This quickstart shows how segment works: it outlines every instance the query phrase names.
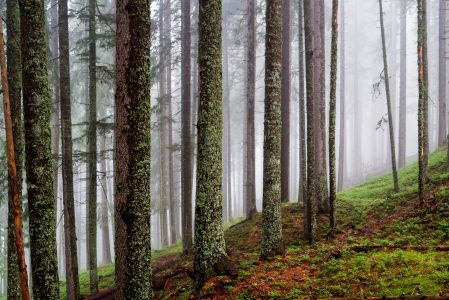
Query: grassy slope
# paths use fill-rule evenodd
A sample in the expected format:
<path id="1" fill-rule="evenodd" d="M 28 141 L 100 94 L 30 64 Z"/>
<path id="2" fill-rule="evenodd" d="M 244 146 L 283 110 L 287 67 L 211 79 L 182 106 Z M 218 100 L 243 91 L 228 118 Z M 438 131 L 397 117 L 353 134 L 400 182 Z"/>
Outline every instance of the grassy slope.
<path id="1" fill-rule="evenodd" d="M 327 217 L 322 215 L 318 219 L 318 232 L 319 240 L 314 246 L 307 246 L 302 241 L 302 208 L 296 204 L 283 205 L 283 227 L 287 253 L 284 257 L 278 257 L 272 261 L 262 263 L 258 261 L 258 250 L 260 238 L 260 214 L 251 222 L 242 222 L 234 225 L 228 224 L 226 232 L 227 247 L 231 258 L 240 270 L 238 278 L 232 282 L 226 277 L 215 279 L 208 283 L 202 293 L 204 297 L 214 297 L 218 299 L 254 299 L 258 298 L 289 299 L 311 295 L 320 297 L 337 296 L 356 296 L 418 294 L 449 294 L 449 256 L 448 252 L 399 250 L 392 249 L 365 253 L 352 252 L 350 246 L 357 245 L 449 245 L 449 173 L 444 168 L 446 156 L 446 151 L 438 151 L 429 158 L 429 174 L 433 181 L 426 188 L 430 192 L 424 204 L 417 202 L 417 163 L 399 171 L 401 191 L 396 194 L 392 193 L 392 176 L 382 176 L 367 183 L 339 194 L 338 211 L 339 233 L 334 241 L 326 240 L 327 230 Z M 157 297 L 161 299 L 187 299 L 193 295 L 191 281 L 185 276 L 181 276 L 169 282 L 165 291 L 158 292 Z M 101 289 L 113 284 L 113 265 L 99 268 Z M 180 244 L 154 253 L 153 259 L 157 259 L 180 252 Z M 88 273 L 80 273 L 82 294 L 86 295 L 88 288 Z M 61 296 L 65 293 L 64 283 L 61 281 Z M 335 258 L 331 254 L 336 252 L 342 254 Z"/>

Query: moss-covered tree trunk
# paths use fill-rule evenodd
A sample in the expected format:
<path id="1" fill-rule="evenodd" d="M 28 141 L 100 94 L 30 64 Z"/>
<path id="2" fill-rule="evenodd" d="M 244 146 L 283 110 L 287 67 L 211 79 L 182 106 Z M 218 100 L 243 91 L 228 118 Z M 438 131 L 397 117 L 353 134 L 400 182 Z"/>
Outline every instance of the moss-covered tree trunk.
<path id="1" fill-rule="evenodd" d="M 261 259 L 264 260 L 269 259 L 276 255 L 283 254 L 285 250 L 283 242 L 280 205 L 281 199 L 281 131 L 282 127 L 281 120 L 281 80 L 282 58 L 282 0 L 275 0 L 267 2 L 266 13 L 266 43 L 265 66 L 265 101 L 264 124 L 264 149 L 263 192 L 262 230 Z"/>
<path id="2" fill-rule="evenodd" d="M 406 163 L 406 145 L 407 117 L 406 119 L 407 113 L 407 1 L 401 1 L 400 8 L 400 26 L 401 30 L 400 43 L 400 92 L 399 115 L 399 129 L 398 162 L 398 167 L 400 168 L 405 167 Z"/>
<path id="3" fill-rule="evenodd" d="M 307 156 L 306 145 L 306 134 L 305 125 L 306 121 L 305 100 L 305 93 L 304 88 L 305 88 L 304 59 L 304 18 L 303 1 L 301 0 L 298 3 L 298 28 L 299 64 L 299 89 L 298 87 L 299 95 L 299 124 L 300 146 L 300 151 L 299 155 L 300 161 L 299 194 L 298 201 L 305 203 L 307 186 L 306 182 L 307 180 L 307 161 L 306 154 Z"/>
<path id="4" fill-rule="evenodd" d="M 338 55 L 338 0 L 333 0 L 332 5 L 332 29 L 331 52 L 330 90 L 329 117 L 329 181 L 330 185 L 329 202 L 330 209 L 329 212 L 329 217 L 331 232 L 334 233 L 336 229 L 336 166 L 335 143 L 335 135 L 336 131 L 335 127 L 336 119 L 337 77 L 337 71 L 338 63 L 337 59 Z"/>
<path id="5" fill-rule="evenodd" d="M 181 75 L 182 79 L 181 84 L 182 110 L 181 121 L 182 125 L 181 142 L 181 186 L 182 190 L 181 195 L 182 200 L 181 204 L 182 210 L 182 235 L 183 253 L 188 254 L 192 253 L 192 231 L 193 227 L 192 220 L 192 193 L 193 175 L 192 160 L 193 142 L 191 123 L 191 35 L 191 5 L 190 0 L 181 0 L 182 25 L 181 56 Z"/>
<path id="6" fill-rule="evenodd" d="M 346 102 L 345 89 L 346 84 L 345 71 L 346 66 L 345 43 L 345 1 L 341 1 L 340 8 L 340 47 L 340 79 L 340 100 L 339 133 L 339 141 L 338 162 L 337 191 L 341 191 L 344 185 L 345 167 L 345 146 L 346 138 L 345 140 L 346 121 L 345 117 L 346 117 L 345 107 Z"/>
<path id="7" fill-rule="evenodd" d="M 384 75 L 386 96 L 387 100 L 388 120 L 389 129 L 391 158 L 393 175 L 394 191 L 397 192 L 399 191 L 399 186 L 397 170 L 395 145 L 394 132 L 393 116 L 392 112 L 389 81 L 388 63 L 386 49 L 385 32 L 383 16 L 383 10 L 382 1 L 384 0 L 379 0 L 380 21 L 381 29 L 382 45 L 383 53 Z"/>
<path id="8" fill-rule="evenodd" d="M 309 244 L 313 244 L 316 224 L 316 214 L 317 202 L 315 199 L 315 186 L 316 182 L 315 171 L 315 132 L 314 113 L 308 113 L 307 116 L 307 191 L 304 209 L 304 229 L 305 239 Z M 313 27 L 312 20 L 313 0 L 303 0 L 304 16 L 305 53 L 306 69 L 306 81 L 307 111 L 310 112 L 314 112 L 315 97 L 314 90 L 314 68 L 313 64 L 314 60 L 313 41 L 313 35 L 312 37 Z"/>
<path id="9" fill-rule="evenodd" d="M 65 251 L 67 299 L 71 300 L 75 300 L 79 298 L 79 289 L 78 266 L 76 239 L 74 202 L 73 179 L 72 144 L 71 100 L 70 81 L 69 42 L 68 19 L 68 0 L 58 0 L 59 22 L 59 52 L 60 74 L 60 98 L 61 120 L 62 156 L 62 167 L 64 215 L 64 231 Z"/>
<path id="10" fill-rule="evenodd" d="M 8 61 L 7 66 L 9 90 L 13 131 L 14 147 L 18 186 L 18 192 L 21 197 L 22 194 L 22 178 L 24 159 L 24 147 L 22 109 L 22 98 L 21 100 L 22 86 L 21 53 L 20 44 L 20 14 L 18 0 L 9 0 L 6 2 L 7 8 L 7 17 L 6 21 L 7 37 L 7 57 Z M 9 188 L 8 213 L 8 240 L 7 253 L 8 257 L 7 266 L 7 293 L 8 299 L 15 300 L 21 299 L 20 277 L 16 245 L 16 239 L 14 223 L 14 213 L 12 202 L 11 188 Z"/>
<path id="11" fill-rule="evenodd" d="M 27 36 L 21 40 L 22 61 L 24 122 L 26 146 L 25 146 L 28 195 L 31 257 L 34 299 L 59 299 L 59 284 L 57 268 L 55 206 L 53 184 L 53 169 L 54 163 L 51 151 L 51 132 L 50 127 L 51 101 L 47 71 L 48 67 L 46 47 L 45 26 L 45 14 L 44 1 L 28 0 L 20 0 L 21 28 L 21 36 Z"/>
<path id="12" fill-rule="evenodd" d="M 289 202 L 289 181 L 290 159 L 290 100 L 291 78 L 291 63 L 290 59 L 291 53 L 291 31 L 290 0 L 283 0 L 282 5 L 282 53 L 281 89 L 281 118 L 282 122 L 281 131 L 281 202 Z"/>
<path id="13" fill-rule="evenodd" d="M 255 90 L 256 78 L 256 48 L 257 44 L 256 39 L 256 0 L 248 0 L 247 43 L 247 92 L 247 107 L 246 130 L 246 139 L 247 143 L 246 148 L 246 200 L 246 218 L 249 220 L 253 219 L 256 209 L 255 178 L 255 125 L 254 121 L 255 115 L 255 98 L 256 94 Z"/>
<path id="14" fill-rule="evenodd" d="M 222 38 L 222 0 L 211 0 L 207 1 L 201 0 L 199 4 L 199 22 L 198 27 L 199 31 L 198 52 L 199 80 L 199 97 L 198 120 L 197 128 L 198 132 L 197 175 L 195 221 L 194 256 L 195 285 L 197 289 L 201 288 L 204 282 L 211 276 L 223 273 L 227 268 L 227 258 L 222 223 L 222 148 L 222 59 L 221 54 Z"/>
<path id="15" fill-rule="evenodd" d="M 87 250 L 87 267 L 89 271 L 89 293 L 92 295 L 98 292 L 97 257 L 97 129 L 97 102 L 96 95 L 97 91 L 96 86 L 97 81 L 96 70 L 96 7 L 96 0 L 89 0 L 89 14 L 88 27 L 89 49 L 89 64 L 88 68 L 89 76 L 89 81 L 88 85 L 89 91 L 89 121 L 87 137 L 88 141 L 87 179 L 87 200 L 86 198 L 87 220 L 86 244 Z"/>
<path id="16" fill-rule="evenodd" d="M 419 171 L 418 178 L 419 197 L 422 201 L 424 197 L 425 169 L 425 120 L 425 113 L 424 109 L 426 93 L 426 88 L 424 72 L 425 72 L 424 63 L 424 47 L 425 41 L 424 37 L 426 33 L 424 25 L 426 16 L 425 12 L 426 0 L 417 0 L 418 34 L 417 46 L 418 54 L 418 84 L 419 88 L 418 111 L 418 166 Z"/>
<path id="17" fill-rule="evenodd" d="M 150 79 L 150 15 L 150 1 L 144 0 L 117 1 L 117 39 L 116 43 L 117 53 L 117 88 L 115 101 L 116 107 L 116 175 L 115 179 L 116 189 L 115 209 L 116 213 L 116 265 L 117 299 L 143 300 L 152 298 L 151 265 L 151 217 L 150 194 L 150 175 L 151 163 L 150 158 L 151 142 L 150 129 L 151 111 L 150 92 L 151 88 Z"/>

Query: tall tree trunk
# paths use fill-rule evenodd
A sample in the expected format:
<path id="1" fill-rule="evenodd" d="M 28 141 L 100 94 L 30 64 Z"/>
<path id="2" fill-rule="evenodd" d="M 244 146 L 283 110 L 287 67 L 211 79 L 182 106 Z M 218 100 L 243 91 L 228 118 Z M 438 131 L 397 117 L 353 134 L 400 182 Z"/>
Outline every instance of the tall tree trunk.
<path id="1" fill-rule="evenodd" d="M 394 131 L 392 113 L 390 93 L 389 78 L 387 56 L 386 50 L 385 33 L 383 15 L 383 10 L 382 1 L 384 0 L 379 0 L 380 20 L 382 41 L 383 57 L 384 69 L 385 87 L 387 102 L 389 131 L 392 167 L 393 173 L 394 191 L 397 192 L 399 191 L 399 185 L 397 171 L 395 146 Z"/>
<path id="2" fill-rule="evenodd" d="M 67 299 L 71 300 L 75 300 L 79 298 L 79 286 L 77 253 L 74 204 L 73 177 L 72 144 L 71 100 L 70 81 L 69 42 L 68 21 L 68 4 L 67 0 L 58 0 L 59 22 L 59 46 L 60 52 L 59 56 L 60 68 L 60 95 L 62 154 L 63 201 L 64 205 L 64 224 L 66 275 Z"/>
<path id="3" fill-rule="evenodd" d="M 17 186 L 19 198 L 19 211 L 21 211 L 22 180 L 24 157 L 23 125 L 21 100 L 22 80 L 20 40 L 20 14 L 18 0 L 8 0 L 6 4 L 7 6 L 7 18 L 6 22 L 7 36 L 7 54 L 8 62 L 7 66 L 12 125 L 16 169 L 18 186 Z M 18 260 L 16 242 L 16 229 L 14 223 L 15 218 L 11 182 L 10 182 L 8 202 L 8 238 L 7 255 L 8 259 L 7 264 L 7 293 L 8 299 L 17 300 L 22 299 L 21 286 L 20 269 L 18 265 Z"/>
<path id="4" fill-rule="evenodd" d="M 96 70 L 96 0 L 89 0 L 89 88 L 89 117 L 88 140 L 88 157 L 87 170 L 88 178 L 87 185 L 88 189 L 87 194 L 87 230 L 86 234 L 87 240 L 86 244 L 87 248 L 87 262 L 89 273 L 89 288 L 90 294 L 96 294 L 98 290 L 97 259 L 97 197 L 97 139 L 96 135 L 97 131 L 97 116 L 96 81 L 97 81 Z"/>
<path id="5" fill-rule="evenodd" d="M 406 1 L 401 1 L 401 10 L 400 25 L 401 29 L 400 46 L 400 87 L 400 93 L 399 116 L 399 144 L 398 167 L 400 168 L 405 167 L 406 163 L 406 149 L 407 111 L 407 5 Z"/>
<path id="6" fill-rule="evenodd" d="M 425 10 L 426 2 L 425 0 L 417 0 L 418 9 L 417 15 L 418 19 L 418 73 L 419 92 L 418 109 L 418 160 L 419 170 L 418 181 L 419 195 L 420 201 L 424 199 L 425 168 L 425 112 L 424 108 L 425 104 L 426 90 L 427 88 L 425 78 L 424 56 L 425 58 L 424 50 L 426 42 L 425 36 L 426 32 L 425 28 L 426 16 Z"/>
<path id="7" fill-rule="evenodd" d="M 192 251 L 192 184 L 193 170 L 192 165 L 193 161 L 192 157 L 193 145 L 193 130 L 191 127 L 191 46 L 191 5 L 190 0 L 181 0 L 182 26 L 182 34 L 181 75 L 182 79 L 181 84 L 182 110 L 182 134 L 181 139 L 182 149 L 181 155 L 182 165 L 181 169 L 182 205 L 182 231 L 183 253 L 189 255 Z"/>
<path id="8" fill-rule="evenodd" d="M 307 196 L 304 208 L 304 230 L 305 238 L 309 244 L 313 244 L 316 224 L 316 206 L 317 202 L 315 199 L 315 186 L 316 182 L 315 171 L 315 120 L 314 108 L 315 104 L 314 81 L 314 63 L 316 53 L 314 52 L 313 41 L 313 24 L 312 19 L 313 13 L 312 0 L 303 0 L 304 16 L 305 53 L 306 69 L 306 84 L 307 106 L 307 110 L 309 113 L 307 115 Z"/>
<path id="9" fill-rule="evenodd" d="M 107 176 L 108 172 L 107 165 L 107 160 L 106 151 L 107 153 L 106 144 L 106 132 L 101 139 L 101 149 L 102 153 L 101 162 L 101 192 L 102 196 L 101 211 L 101 219 L 102 239 L 103 243 L 102 248 L 102 252 L 103 264 L 108 264 L 112 262 L 111 253 L 111 246 L 109 234 L 109 211 L 108 188 L 108 181 Z"/>
<path id="10" fill-rule="evenodd" d="M 174 183 L 173 141 L 172 117 L 172 89 L 171 61 L 172 55 L 171 49 L 172 45 L 171 38 L 171 0 L 166 0 L 164 4 L 164 26 L 165 30 L 164 37 L 164 41 L 166 46 L 164 50 L 165 54 L 166 82 L 166 96 L 165 98 L 167 110 L 166 128 L 167 132 L 165 134 L 167 138 L 167 146 L 166 150 L 168 155 L 168 178 L 169 200 L 170 233 L 170 244 L 176 243 L 176 229 L 178 221 L 175 216 L 176 205 Z"/>
<path id="11" fill-rule="evenodd" d="M 328 211 L 329 207 L 327 199 L 328 195 L 326 164 L 327 159 L 326 150 L 326 115 L 325 92 L 325 46 L 324 37 L 325 33 L 324 28 L 324 0 L 318 0 L 313 2 L 313 37 L 314 49 L 313 62 L 314 70 L 313 74 L 314 78 L 314 98 L 315 102 L 314 109 L 315 135 L 314 133 L 315 143 L 315 152 L 316 190 L 317 188 L 316 199 L 319 211 L 324 212 Z"/>
<path id="12" fill-rule="evenodd" d="M 28 195 L 31 257 L 33 286 L 33 294 L 35 299 L 59 299 L 59 284 L 57 267 L 55 206 L 53 184 L 54 171 L 53 166 L 54 162 L 51 151 L 50 119 L 51 115 L 51 101 L 47 70 L 48 63 L 46 52 L 45 23 L 45 10 L 43 1 L 20 0 L 21 28 L 21 36 L 28 37 L 21 40 L 23 88 L 24 124 L 25 132 L 25 152 L 27 159 L 26 168 Z"/>
<path id="13" fill-rule="evenodd" d="M 151 89 L 150 70 L 150 60 L 149 56 L 151 43 L 150 35 L 151 31 L 150 1 L 142 0 L 117 1 L 117 39 L 116 43 L 117 53 L 117 88 L 115 101 L 116 107 L 116 158 L 116 171 L 115 175 L 116 193 L 115 205 L 116 229 L 116 265 L 117 299 L 151 299 L 153 295 L 151 276 L 151 222 L 150 179 L 151 161 L 150 157 L 151 145 L 151 106 L 150 93 Z"/>
<path id="14" fill-rule="evenodd" d="M 232 217 L 232 201 L 233 197 L 232 194 L 234 190 L 232 187 L 232 146 L 231 141 L 232 137 L 231 128 L 231 108 L 230 87 L 229 64 L 228 41 L 229 39 L 227 27 L 227 22 L 225 22 L 225 27 L 223 31 L 225 33 L 223 41 L 223 83 L 224 87 L 223 96 L 224 116 L 225 124 L 225 132 L 224 136 L 226 139 L 225 143 L 226 153 L 226 160 L 225 158 L 226 166 L 224 166 L 226 173 L 226 184 L 227 189 L 226 193 L 227 197 L 223 199 L 223 205 L 224 221 L 229 221 Z"/>
<path id="15" fill-rule="evenodd" d="M 282 125 L 281 114 L 281 83 L 279 79 L 281 78 L 282 50 L 282 5 L 282 0 L 275 0 L 267 2 L 266 15 L 266 43 L 265 66 L 265 101 L 264 124 L 264 146 L 263 195 L 262 228 L 261 259 L 268 259 L 276 255 L 285 253 L 282 232 L 280 201 L 281 169 L 280 161 L 281 155 L 281 140 L 279 136 L 281 132 Z"/>
<path id="16" fill-rule="evenodd" d="M 446 117 L 446 89 L 447 85 L 446 72 L 446 51 L 447 47 L 446 32 L 446 20 L 447 0 L 440 0 L 439 3 L 439 69 L 439 122 L 438 129 L 439 127 L 438 143 L 439 147 L 443 146 L 447 142 Z"/>
<path id="17" fill-rule="evenodd" d="M 291 34 L 290 0 L 283 0 L 282 3 L 283 16 L 282 21 L 282 57 L 281 90 L 281 119 L 282 123 L 281 132 L 281 202 L 289 202 L 289 184 L 290 150 L 290 107 L 291 67 L 290 55 L 291 53 L 291 44 L 290 46 Z"/>
<path id="18" fill-rule="evenodd" d="M 304 18 L 303 1 L 301 0 L 298 3 L 298 23 L 299 59 L 299 115 L 300 155 L 300 166 L 299 189 L 299 195 L 298 200 L 305 203 L 306 199 L 307 183 L 307 167 L 306 136 L 306 132 L 305 128 L 306 124 L 305 97 L 304 89 L 305 87 L 304 60 Z"/>
<path id="19" fill-rule="evenodd" d="M 215 0 L 213 1 L 199 1 L 199 22 L 198 26 L 199 32 L 198 59 L 200 88 L 199 92 L 198 129 L 197 181 L 196 194 L 194 256 L 195 286 L 200 289 L 209 275 L 222 272 L 227 270 L 227 258 L 222 223 L 222 155 L 221 151 L 222 137 L 222 61 L 221 53 L 222 41 L 222 1 Z"/>
<path id="20" fill-rule="evenodd" d="M 340 33 L 341 31 L 340 44 L 340 110 L 340 116 L 339 121 L 340 125 L 339 132 L 339 142 L 338 175 L 338 180 L 337 191 L 342 191 L 344 186 L 345 166 L 345 145 L 346 141 L 345 137 L 346 123 L 345 116 L 346 118 L 346 94 L 345 96 L 346 82 L 345 78 L 346 72 L 346 66 L 345 43 L 345 1 L 343 0 L 341 3 L 340 12 L 341 18 L 341 26 Z"/>
<path id="21" fill-rule="evenodd" d="M 335 131 L 336 115 L 337 81 L 337 71 L 338 63 L 337 59 L 338 55 L 338 0 L 333 0 L 332 5 L 332 31 L 331 54 L 330 93 L 329 116 L 329 172 L 330 192 L 329 196 L 330 212 L 330 226 L 332 234 L 334 234 L 336 227 L 336 167 L 335 144 Z"/>
<path id="22" fill-rule="evenodd" d="M 428 66 L 428 53 L 427 30 L 427 0 L 423 0 L 422 8 L 423 12 L 423 18 L 422 33 L 421 37 L 423 41 L 423 79 L 424 83 L 423 112 L 423 129 L 424 151 L 424 157 L 423 174 L 425 182 L 429 182 L 428 171 L 429 142 L 429 106 L 428 102 L 429 94 Z"/>
<path id="23" fill-rule="evenodd" d="M 22 228 L 22 211 L 21 207 L 23 148 L 23 132 L 21 110 L 21 80 L 20 22 L 18 2 L 8 1 L 7 3 L 8 67 L 6 64 L 6 59 L 3 32 L 3 24 L 0 22 L 0 53 L 1 75 L 3 94 L 3 109 L 6 133 L 8 176 L 8 239 L 7 243 L 8 253 L 8 264 L 7 293 L 8 299 L 19 299 L 30 300 L 28 285 L 27 267 L 26 265 L 24 240 Z M 11 77 L 7 78 L 10 71 Z M 11 90 L 8 88 L 11 84 Z"/>
<path id="24" fill-rule="evenodd" d="M 252 220 L 256 211 L 255 184 L 255 125 L 254 121 L 255 115 L 255 95 L 256 73 L 256 49 L 257 45 L 256 40 L 256 0 L 248 0 L 248 23 L 247 27 L 248 33 L 247 66 L 247 113 L 246 128 L 247 134 L 246 138 L 247 142 L 246 164 L 247 168 L 246 179 L 246 187 L 247 191 L 246 196 L 246 217 L 248 220 Z"/>

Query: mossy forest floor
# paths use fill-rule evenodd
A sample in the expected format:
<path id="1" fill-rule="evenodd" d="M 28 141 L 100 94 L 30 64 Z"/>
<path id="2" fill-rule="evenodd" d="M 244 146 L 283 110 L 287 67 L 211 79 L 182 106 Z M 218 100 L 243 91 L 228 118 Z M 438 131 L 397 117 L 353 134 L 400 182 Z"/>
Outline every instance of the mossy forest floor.
<path id="1" fill-rule="evenodd" d="M 302 207 L 298 204 L 287 204 L 282 206 L 283 232 L 287 253 L 268 262 L 259 262 L 260 223 L 261 217 L 259 213 L 252 222 L 242 221 L 232 225 L 225 231 L 228 254 L 239 270 L 238 277 L 234 279 L 225 276 L 211 279 L 199 294 L 194 293 L 192 280 L 183 273 L 167 281 L 164 289 L 156 292 L 156 299 L 297 299 L 311 296 L 316 298 L 418 295 L 449 295 L 449 173 L 446 168 L 446 153 L 443 149 L 431 155 L 429 163 L 429 174 L 432 181 L 426 186 L 427 194 L 423 204 L 417 198 L 417 163 L 399 171 L 400 193 L 392 193 L 392 176 L 384 176 L 338 194 L 338 233 L 334 239 L 328 239 L 328 216 L 320 215 L 318 219 L 317 243 L 309 247 L 302 241 Z M 113 286 L 113 266 L 107 266 L 99 269 L 101 289 Z M 153 259 L 158 261 L 179 256 L 180 245 L 155 252 Z M 88 274 L 81 274 L 82 293 L 87 294 Z M 181 264 L 191 268 L 191 259 L 184 259 Z M 168 270 L 161 274 L 172 272 Z"/>

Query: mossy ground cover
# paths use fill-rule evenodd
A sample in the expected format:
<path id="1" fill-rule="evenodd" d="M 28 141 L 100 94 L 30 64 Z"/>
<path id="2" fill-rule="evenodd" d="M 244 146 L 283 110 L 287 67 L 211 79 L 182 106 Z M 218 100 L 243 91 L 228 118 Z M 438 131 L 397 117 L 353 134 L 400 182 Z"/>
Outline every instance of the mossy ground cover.
<path id="1" fill-rule="evenodd" d="M 194 293 L 192 280 L 184 273 L 168 281 L 165 289 L 156 293 L 156 299 L 190 299 L 200 297 L 206 299 L 294 299 L 310 296 L 321 297 L 428 295 L 449 295 L 449 251 L 435 251 L 434 246 L 449 246 L 449 173 L 445 168 L 446 153 L 443 149 L 431 155 L 429 163 L 429 175 L 432 180 L 426 187 L 427 193 L 425 201 L 421 203 L 417 198 L 417 164 L 413 164 L 399 171 L 401 192 L 394 194 L 391 175 L 379 177 L 367 183 L 338 194 L 338 232 L 334 239 L 328 239 L 328 219 L 324 214 L 318 217 L 318 240 L 312 247 L 303 243 L 302 210 L 301 204 L 287 204 L 282 206 L 283 232 L 287 253 L 267 262 L 259 262 L 261 230 L 261 217 L 258 213 L 252 222 L 237 220 L 226 225 L 225 234 L 228 254 L 239 270 L 239 276 L 232 280 L 226 276 L 214 278 L 207 283 L 200 295 Z M 113 284 L 113 265 L 100 268 L 100 287 L 104 288 Z M 181 253 L 181 245 L 177 245 L 154 252 L 153 259 L 158 260 Z M 354 246 L 383 245 L 385 249 L 360 252 L 354 250 Z M 80 273 L 82 294 L 86 294 L 88 287 L 88 273 Z M 421 246 L 426 248 L 420 251 L 394 248 L 398 246 Z M 191 259 L 184 259 L 185 266 L 191 265 Z"/>

